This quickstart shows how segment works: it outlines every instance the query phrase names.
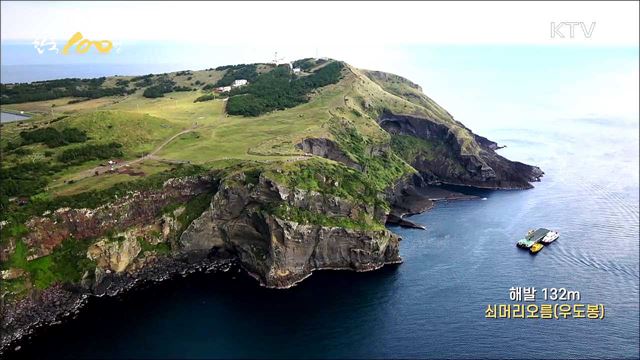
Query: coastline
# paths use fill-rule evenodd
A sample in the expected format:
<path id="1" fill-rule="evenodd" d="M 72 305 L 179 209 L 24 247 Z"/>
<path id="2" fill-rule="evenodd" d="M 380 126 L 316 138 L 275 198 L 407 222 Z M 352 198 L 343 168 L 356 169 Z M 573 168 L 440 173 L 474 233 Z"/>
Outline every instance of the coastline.
<path id="1" fill-rule="evenodd" d="M 180 276 L 184 277 L 195 272 L 226 272 L 236 267 L 255 280 L 261 287 L 285 290 L 294 287 L 309 277 L 316 271 L 332 270 L 337 271 L 369 272 L 378 270 L 388 265 L 397 265 L 402 263 L 402 259 L 395 261 L 387 261 L 383 264 L 365 269 L 323 267 L 311 270 L 306 276 L 286 286 L 266 286 L 257 275 L 245 268 L 232 257 L 223 255 L 219 258 L 204 257 L 200 254 L 185 254 L 178 257 L 159 258 L 151 264 L 133 273 L 115 274 L 106 274 L 99 284 L 91 284 L 87 287 L 58 285 L 43 291 L 39 300 L 25 299 L 19 301 L 9 308 L 2 303 L 5 314 L 0 314 L 6 334 L 11 334 L 2 338 L 0 344 L 0 354 L 16 353 L 20 351 L 22 344 L 41 329 L 68 321 L 80 312 L 92 298 L 116 297 L 124 293 Z M 403 210 L 396 208 L 389 213 L 390 218 L 399 215 L 400 223 L 395 224 L 387 219 L 387 225 L 395 225 L 423 229 L 427 228 L 402 218 L 431 210 L 438 201 L 473 199 L 478 197 L 433 187 L 422 188 L 418 196 L 411 196 L 409 206 Z"/>
<path id="2" fill-rule="evenodd" d="M 434 208 L 437 202 L 447 201 L 470 200 L 479 200 L 480 197 L 473 195 L 469 195 L 447 189 L 437 186 L 428 185 L 423 187 L 417 188 L 411 196 L 406 196 L 401 199 L 401 205 L 397 203 L 387 217 L 386 225 L 396 226 L 426 230 L 426 226 L 407 219 L 405 218 L 409 216 L 423 213 Z"/>
<path id="3" fill-rule="evenodd" d="M 181 258 L 159 258 L 152 265 L 147 266 L 132 274 L 106 274 L 100 283 L 88 287 L 57 285 L 43 291 L 39 299 L 35 301 L 29 298 L 20 300 L 9 309 L 3 303 L 2 325 L 4 332 L 0 345 L 0 355 L 16 353 L 20 350 L 24 341 L 37 334 L 38 330 L 59 324 L 76 316 L 92 298 L 113 297 L 171 279 L 179 276 L 184 277 L 194 273 L 227 272 L 236 266 L 236 260 L 229 257 L 193 259 L 187 254 Z"/>

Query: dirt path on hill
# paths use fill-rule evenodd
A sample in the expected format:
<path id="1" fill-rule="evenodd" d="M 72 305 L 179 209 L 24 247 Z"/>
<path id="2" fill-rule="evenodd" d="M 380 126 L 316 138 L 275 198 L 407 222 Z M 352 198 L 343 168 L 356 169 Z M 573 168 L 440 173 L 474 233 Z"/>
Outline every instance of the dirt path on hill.
<path id="1" fill-rule="evenodd" d="M 194 124 L 191 128 L 178 132 L 166 140 L 152 151 L 149 153 L 139 158 L 122 162 L 114 165 L 98 166 L 81 172 L 75 177 L 70 180 L 77 181 L 93 176 L 101 175 L 112 170 L 114 171 L 149 159 L 162 161 L 163 159 L 154 156 L 167 145 L 180 136 L 196 130 L 200 130 L 210 128 L 212 124 L 201 126 Z M 220 115 L 221 120 L 226 116 L 226 112 L 223 111 Z M 183 163 L 189 161 L 176 161 L 176 163 Z M 226 98 L 221 100 L 225 102 L 229 99 Z"/>
<path id="2" fill-rule="evenodd" d="M 114 165 L 100 166 L 95 167 L 81 172 L 75 177 L 71 180 L 78 181 L 91 176 L 101 175 L 109 171 L 112 171 L 138 163 L 148 159 L 156 159 L 155 154 L 157 153 L 174 140 L 178 137 L 198 129 L 200 128 L 194 125 L 190 128 L 177 133 L 172 136 L 157 147 L 151 152 L 139 158 L 118 163 Z"/>

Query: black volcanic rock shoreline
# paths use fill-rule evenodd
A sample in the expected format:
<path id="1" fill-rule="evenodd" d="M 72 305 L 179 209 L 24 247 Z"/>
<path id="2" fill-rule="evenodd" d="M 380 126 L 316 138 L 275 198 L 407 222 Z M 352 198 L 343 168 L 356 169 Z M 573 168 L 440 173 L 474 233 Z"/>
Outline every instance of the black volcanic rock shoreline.
<path id="1" fill-rule="evenodd" d="M 169 257 L 159 257 L 135 272 L 119 274 L 113 273 L 102 274 L 99 281 L 91 281 L 76 285 L 65 285 L 59 284 L 44 290 L 36 297 L 26 298 L 10 306 L 3 303 L 1 316 L 3 335 L 0 344 L 0 354 L 13 352 L 21 344 L 21 340 L 34 335 L 39 329 L 58 324 L 76 316 L 91 299 L 97 297 L 115 297 L 127 292 L 173 278 L 197 272 L 226 272 L 235 267 L 241 269 L 258 281 L 261 286 L 284 289 L 294 286 L 309 276 L 313 270 L 343 270 L 366 271 L 376 270 L 385 265 L 402 263 L 401 258 L 390 259 L 379 264 L 359 269 L 347 266 L 337 267 L 327 266 L 314 269 L 302 277 L 290 283 L 279 285 L 265 284 L 260 276 L 239 261 L 236 255 L 223 251 L 206 252 L 201 249 L 196 249 L 191 252 L 186 252 Z M 419 185 L 403 183 L 400 194 L 390 195 L 394 207 L 386 219 L 387 224 L 422 229 L 426 228 L 402 217 L 417 214 L 432 209 L 438 201 L 466 200 L 479 198 L 472 195 L 467 195 L 422 183 L 418 180 Z"/>
<path id="2" fill-rule="evenodd" d="M 98 284 L 84 284 L 84 286 L 75 286 L 58 284 L 46 289 L 36 298 L 26 298 L 9 307 L 3 305 L 2 322 L 3 335 L 0 344 L 0 354 L 18 351 L 21 341 L 36 333 L 39 329 L 58 324 L 68 319 L 76 316 L 92 297 L 114 297 L 127 292 L 173 278 L 199 272 L 226 272 L 238 265 L 233 258 L 227 256 L 207 257 L 197 256 L 193 259 L 187 254 L 177 258 L 159 258 L 153 263 L 132 274 L 106 274 Z"/>

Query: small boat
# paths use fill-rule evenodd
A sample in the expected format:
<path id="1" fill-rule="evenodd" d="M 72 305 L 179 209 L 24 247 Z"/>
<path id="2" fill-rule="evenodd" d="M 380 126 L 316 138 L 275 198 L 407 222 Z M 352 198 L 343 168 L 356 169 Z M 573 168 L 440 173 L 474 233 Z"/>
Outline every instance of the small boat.
<path id="1" fill-rule="evenodd" d="M 541 240 L 542 243 L 545 244 L 549 244 L 558 239 L 559 235 L 559 233 L 555 231 L 549 231 Z"/>
<path id="2" fill-rule="evenodd" d="M 524 248 L 529 248 L 536 242 L 531 240 L 531 236 L 534 234 L 535 230 L 531 229 L 529 229 L 525 238 L 521 239 L 516 243 L 517 247 Z"/>
<path id="3" fill-rule="evenodd" d="M 527 238 L 523 238 L 518 241 L 516 245 L 521 248 L 529 248 L 536 243 L 532 240 Z"/>
<path id="4" fill-rule="evenodd" d="M 539 252 L 544 246 L 544 245 L 540 243 L 536 243 L 532 245 L 529 250 L 530 250 L 531 254 L 535 254 Z"/>

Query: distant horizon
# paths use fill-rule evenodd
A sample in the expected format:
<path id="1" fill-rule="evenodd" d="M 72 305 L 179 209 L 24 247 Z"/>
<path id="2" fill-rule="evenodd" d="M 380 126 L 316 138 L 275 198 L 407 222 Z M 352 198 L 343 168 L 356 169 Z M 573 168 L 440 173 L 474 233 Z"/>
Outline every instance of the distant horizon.
<path id="1" fill-rule="evenodd" d="M 346 62 L 355 67 L 392 73 L 402 76 L 421 86 L 426 94 L 452 113 L 459 120 L 481 128 L 489 124 L 542 119 L 618 118 L 638 122 L 639 65 L 638 47 L 624 46 L 610 46 L 472 45 L 412 45 L 408 46 L 359 47 L 350 51 L 330 53 L 319 52 L 320 57 L 324 56 Z M 194 47 L 166 44 L 159 46 L 154 42 L 139 42 L 137 47 L 123 46 L 120 54 L 53 56 L 38 55 L 33 46 L 2 43 L 1 82 L 5 83 L 75 77 L 94 77 L 120 75 L 141 75 L 186 70 L 200 70 L 219 66 L 244 63 L 269 62 L 275 55 L 268 49 L 242 46 L 214 46 Z M 283 54 L 287 61 L 315 55 L 301 51 L 295 54 Z M 54 63 L 44 63 L 53 58 Z"/>

